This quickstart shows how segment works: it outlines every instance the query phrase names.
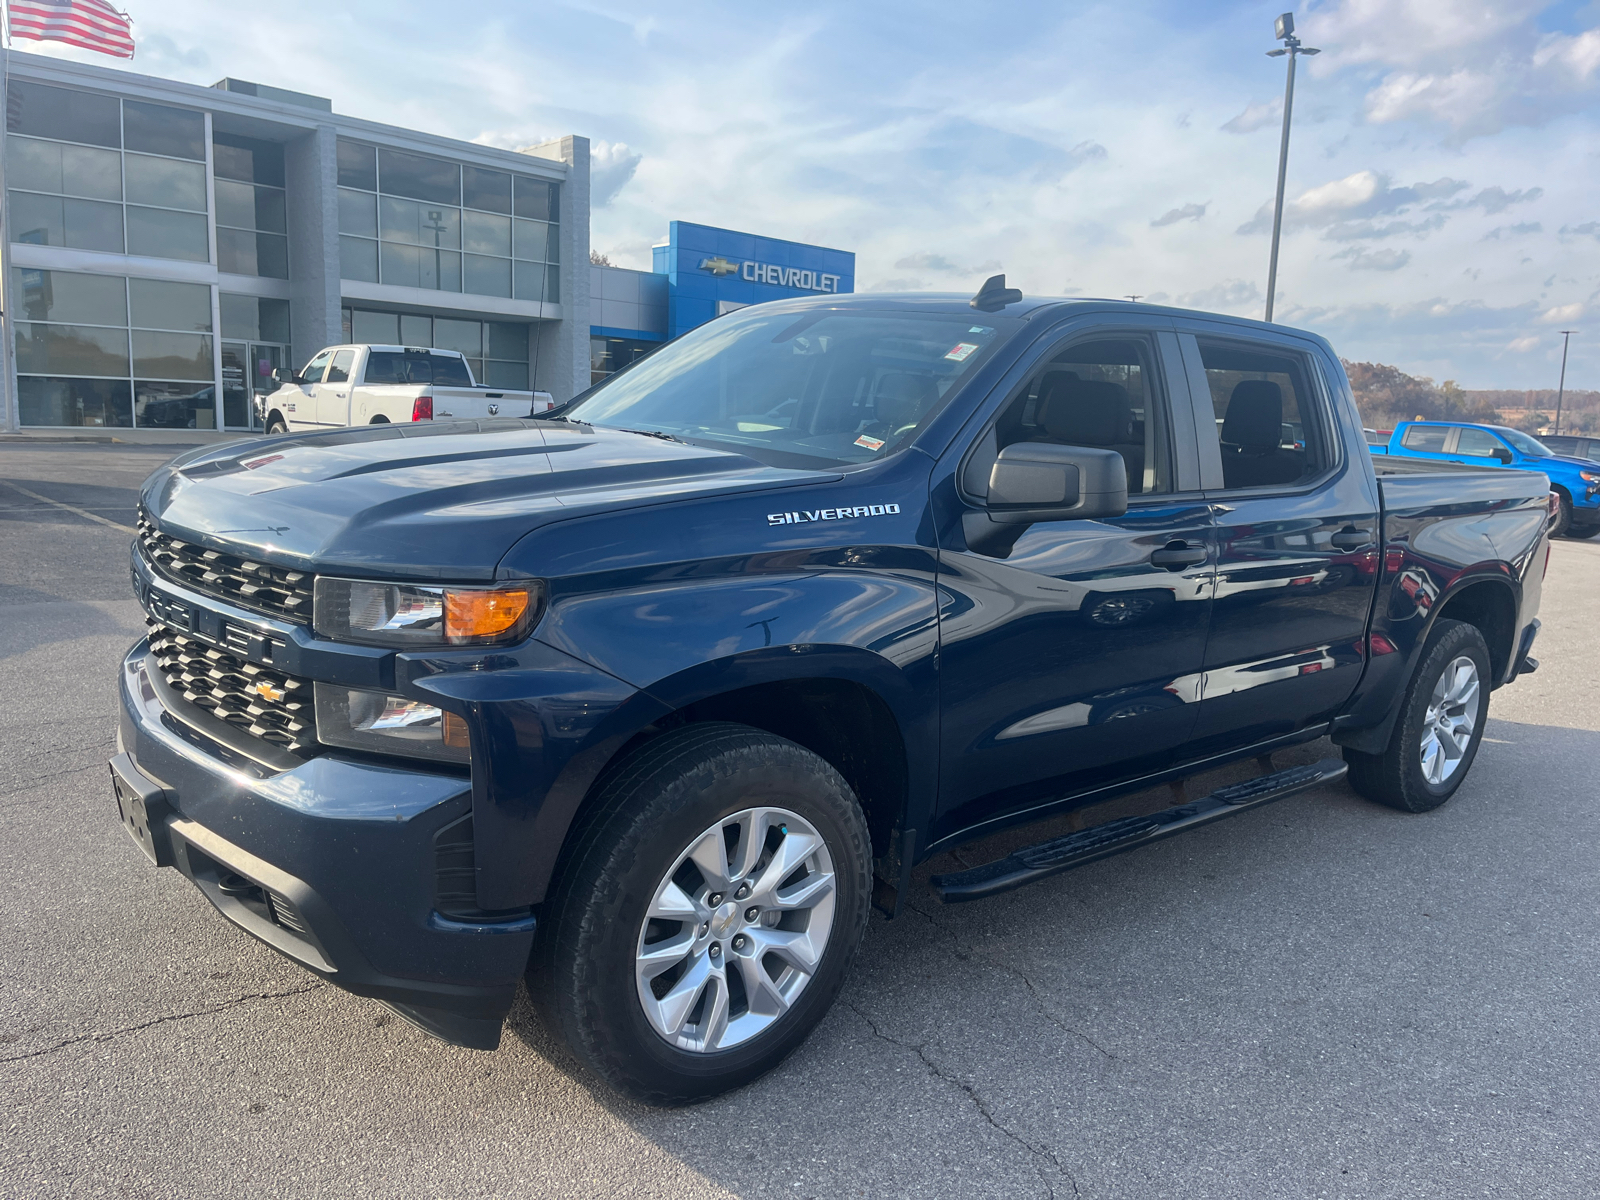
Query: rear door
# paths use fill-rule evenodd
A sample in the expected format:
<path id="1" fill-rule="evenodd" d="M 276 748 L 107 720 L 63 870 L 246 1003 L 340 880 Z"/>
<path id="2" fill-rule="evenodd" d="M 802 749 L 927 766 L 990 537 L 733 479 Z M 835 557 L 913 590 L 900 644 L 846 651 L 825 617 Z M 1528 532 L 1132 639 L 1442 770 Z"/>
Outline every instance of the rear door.
<path id="1" fill-rule="evenodd" d="M 1204 491 L 1217 525 L 1218 567 L 1196 737 L 1198 751 L 1215 752 L 1249 745 L 1331 719 L 1353 691 L 1364 666 L 1367 622 L 1376 584 L 1380 527 L 1377 489 L 1349 401 L 1331 390 L 1342 376 L 1318 345 L 1284 334 L 1239 334 L 1236 327 L 1182 319 L 1177 324 L 1194 397 Z"/>
<path id="2" fill-rule="evenodd" d="M 1042 341 L 993 398 L 989 412 L 941 458 L 933 492 L 940 551 L 941 799 L 934 836 L 1010 817 L 1107 782 L 1157 769 L 1175 760 L 1193 734 L 1212 583 L 1211 514 L 1201 493 L 1192 409 L 1169 321 L 1100 326 Z M 1026 527 L 1012 545 L 975 550 L 967 543 L 967 521 L 986 522 L 981 505 L 998 450 L 1029 441 L 1111 448 L 1123 456 L 1131 498 L 1126 516 L 1105 519 L 1045 521 Z"/>
<path id="3" fill-rule="evenodd" d="M 1405 429 L 1401 436 L 1401 445 L 1406 455 L 1439 461 L 1459 461 L 1453 453 L 1456 429 L 1450 425 L 1439 423 L 1414 423 Z"/>

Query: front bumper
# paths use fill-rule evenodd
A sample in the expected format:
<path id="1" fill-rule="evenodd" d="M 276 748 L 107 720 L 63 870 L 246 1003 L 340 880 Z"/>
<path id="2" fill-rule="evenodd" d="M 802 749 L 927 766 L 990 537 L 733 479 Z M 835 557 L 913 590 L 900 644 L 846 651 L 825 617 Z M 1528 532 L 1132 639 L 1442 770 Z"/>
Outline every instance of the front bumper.
<path id="1" fill-rule="evenodd" d="M 207 727 L 204 713 L 183 719 L 166 710 L 145 663 L 148 645 L 141 641 L 124 659 L 120 672 L 119 765 L 152 784 L 148 809 L 141 806 L 154 858 L 185 874 L 227 919 L 335 985 L 385 1002 L 412 1022 L 455 1044 L 493 1050 L 532 946 L 533 915 L 482 923 L 451 920 L 435 910 L 444 879 L 462 872 L 462 853 L 471 854 L 472 783 L 465 777 L 327 753 L 281 771 L 241 757 Z"/>

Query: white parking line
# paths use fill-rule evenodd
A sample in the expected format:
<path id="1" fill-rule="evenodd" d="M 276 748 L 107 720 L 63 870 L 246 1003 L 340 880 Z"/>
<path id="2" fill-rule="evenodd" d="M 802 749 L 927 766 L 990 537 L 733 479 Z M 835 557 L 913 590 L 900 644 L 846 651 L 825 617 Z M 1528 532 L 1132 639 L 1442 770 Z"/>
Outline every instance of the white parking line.
<path id="1" fill-rule="evenodd" d="M 34 500 L 62 509 L 89 520 L 129 534 L 135 534 L 136 530 L 131 527 L 115 522 L 69 504 L 49 498 L 13 482 L 0 479 L 0 483 Z"/>

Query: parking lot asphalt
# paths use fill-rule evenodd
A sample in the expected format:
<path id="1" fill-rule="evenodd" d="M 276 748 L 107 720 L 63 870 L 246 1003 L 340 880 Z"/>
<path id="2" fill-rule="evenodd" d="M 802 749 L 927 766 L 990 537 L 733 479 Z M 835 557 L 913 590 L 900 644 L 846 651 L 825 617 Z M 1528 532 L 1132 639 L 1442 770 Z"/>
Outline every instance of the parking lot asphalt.
<path id="1" fill-rule="evenodd" d="M 1485 744 L 1458 797 L 1431 815 L 1400 815 L 1333 785 L 983 903 L 943 908 L 924 883 L 949 857 L 920 869 L 911 912 L 891 923 L 876 915 L 840 1003 L 785 1065 L 748 1088 L 689 1110 L 651 1110 L 618 1100 L 574 1070 L 520 1001 L 497 1053 L 446 1047 L 369 1002 L 329 987 L 230 925 L 176 872 L 152 869 L 116 825 L 105 766 L 115 740 L 114 665 L 143 628 L 128 588 L 127 554 L 137 483 L 177 448 L 80 444 L 0 444 L 0 984 L 0 1196 L 1253 1197 L 1590 1197 L 1600 1194 L 1600 814 L 1594 797 L 1600 780 L 1600 543 L 1556 542 L 1545 587 L 1539 673 L 1495 694 Z M 1281 766 L 1335 752 L 1319 742 L 1278 758 Z M 974 863 L 1008 848 L 996 839 L 962 853 Z"/>

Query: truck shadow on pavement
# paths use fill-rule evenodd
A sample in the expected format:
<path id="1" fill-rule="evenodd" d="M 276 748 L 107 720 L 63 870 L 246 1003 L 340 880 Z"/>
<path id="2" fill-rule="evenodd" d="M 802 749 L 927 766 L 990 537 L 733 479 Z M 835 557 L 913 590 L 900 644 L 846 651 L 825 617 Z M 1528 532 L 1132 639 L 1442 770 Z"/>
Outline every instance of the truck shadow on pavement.
<path id="1" fill-rule="evenodd" d="M 838 1002 L 806 1043 L 763 1080 L 689 1110 L 653 1110 L 621 1100 L 581 1070 L 520 999 L 507 1029 L 585 1087 L 601 1106 L 718 1184 L 745 1195 L 782 1185 L 786 1195 L 1106 1195 L 1188 1194 L 1199 1163 L 1211 1163 L 1207 1194 L 1266 1194 L 1343 1185 L 1355 1193 L 1405 1191 L 1404 1178 L 1482 1185 L 1482 1168 L 1463 1166 L 1449 1141 L 1492 1126 L 1497 1144 L 1556 1192 L 1595 1165 L 1564 1156 L 1552 1119 L 1585 1146 L 1600 1105 L 1582 1082 L 1600 1069 L 1600 1002 L 1570 976 L 1570 964 L 1600 955 L 1600 927 L 1509 916 L 1508 897 L 1546 912 L 1592 912 L 1600 894 L 1592 863 L 1600 833 L 1581 770 L 1600 756 L 1600 732 L 1491 720 L 1472 775 L 1451 803 L 1430 814 L 1402 814 L 1364 801 L 1341 782 L 979 904 L 943 907 L 926 877 L 1108 815 L 1077 815 L 966 847 L 922 866 L 903 915 L 891 923 L 876 913 Z M 1324 740 L 1275 756 L 1278 768 L 1338 753 Z M 1198 779 L 1194 794 L 1255 773 L 1245 764 Z M 1170 804 L 1166 788 L 1119 801 L 1114 811 Z M 1508 1116 L 1501 1095 L 1527 1095 L 1545 1115 Z"/>

